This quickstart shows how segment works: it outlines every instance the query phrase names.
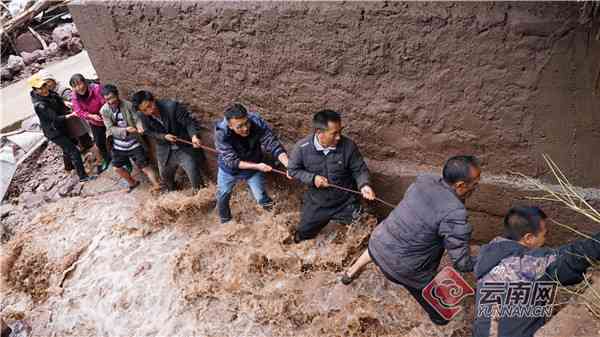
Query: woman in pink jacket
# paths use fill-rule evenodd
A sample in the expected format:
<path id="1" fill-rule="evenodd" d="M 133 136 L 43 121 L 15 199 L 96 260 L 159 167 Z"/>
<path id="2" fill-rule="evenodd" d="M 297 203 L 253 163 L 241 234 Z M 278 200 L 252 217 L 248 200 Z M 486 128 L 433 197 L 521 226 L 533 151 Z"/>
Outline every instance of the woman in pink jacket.
<path id="1" fill-rule="evenodd" d="M 93 135 L 96 148 L 97 168 L 98 174 L 107 169 L 110 163 L 110 151 L 107 146 L 106 135 L 106 131 L 100 111 L 101 107 L 104 105 L 105 101 L 101 93 L 101 85 L 94 83 L 90 83 L 82 74 L 76 74 L 71 77 L 69 84 L 73 88 L 72 97 L 72 107 L 74 112 L 82 119 L 86 120 L 89 124 Z"/>

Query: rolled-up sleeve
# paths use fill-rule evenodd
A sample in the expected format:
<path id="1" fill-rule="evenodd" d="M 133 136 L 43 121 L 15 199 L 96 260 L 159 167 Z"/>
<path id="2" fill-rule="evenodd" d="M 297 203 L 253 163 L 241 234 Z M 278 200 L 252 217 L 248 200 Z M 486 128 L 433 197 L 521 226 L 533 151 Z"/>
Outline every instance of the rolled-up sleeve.
<path id="1" fill-rule="evenodd" d="M 472 272 L 477 258 L 470 255 L 469 241 L 470 241 L 472 233 L 472 227 L 467 221 L 467 214 L 466 209 L 457 209 L 448 213 L 441 222 L 439 228 L 439 234 L 443 239 L 443 243 L 453 264 L 456 269 L 462 272 Z"/>

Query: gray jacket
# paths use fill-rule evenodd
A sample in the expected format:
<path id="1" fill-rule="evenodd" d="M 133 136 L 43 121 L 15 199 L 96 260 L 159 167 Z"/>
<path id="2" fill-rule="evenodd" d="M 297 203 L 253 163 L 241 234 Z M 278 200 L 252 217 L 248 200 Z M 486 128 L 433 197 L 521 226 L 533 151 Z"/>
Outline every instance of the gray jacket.
<path id="1" fill-rule="evenodd" d="M 467 221 L 467 212 L 465 206 L 455 194 L 453 189 L 439 177 L 428 175 L 421 175 L 408 188 L 403 199 L 387 218 L 375 228 L 369 242 L 369 250 L 373 259 L 383 272 L 393 277 L 397 282 L 416 288 L 422 288 L 430 282 L 436 274 L 440 261 L 446 249 L 457 270 L 464 272 L 472 271 L 476 259 L 470 255 L 469 246 L 472 231 L 472 227 Z"/>

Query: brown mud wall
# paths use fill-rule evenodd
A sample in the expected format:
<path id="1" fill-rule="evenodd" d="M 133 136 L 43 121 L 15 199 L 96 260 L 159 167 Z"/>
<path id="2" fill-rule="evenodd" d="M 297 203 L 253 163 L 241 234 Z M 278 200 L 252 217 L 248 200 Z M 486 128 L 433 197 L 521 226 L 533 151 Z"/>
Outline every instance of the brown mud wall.
<path id="1" fill-rule="evenodd" d="M 161 97 L 176 98 L 189 104 L 191 109 L 207 128 L 208 139 L 212 122 L 220 118 L 224 106 L 233 101 L 240 101 L 259 111 L 286 141 L 292 143 L 310 131 L 310 115 L 325 107 L 343 111 L 347 135 L 356 140 L 375 174 L 376 188 L 389 201 L 398 201 L 414 174 L 402 174 L 402 163 L 439 167 L 449 155 L 473 152 L 485 162 L 485 174 L 501 174 L 516 170 L 533 176 L 548 177 L 540 153 L 548 153 L 577 185 L 600 187 L 600 160 L 597 155 L 600 142 L 600 42 L 594 39 L 594 28 L 580 26 L 579 3 L 435 3 L 361 2 L 329 3 L 178 2 L 80 1 L 71 3 L 70 8 L 93 63 L 102 81 L 116 83 L 126 95 L 140 89 L 149 89 Z M 495 233 L 484 233 L 479 239 L 487 239 L 497 232 L 499 217 L 515 199 L 522 199 L 525 194 L 508 187 L 487 185 L 469 205 L 477 228 L 484 228 L 494 221 Z M 551 212 L 571 222 L 572 218 L 556 207 Z"/>

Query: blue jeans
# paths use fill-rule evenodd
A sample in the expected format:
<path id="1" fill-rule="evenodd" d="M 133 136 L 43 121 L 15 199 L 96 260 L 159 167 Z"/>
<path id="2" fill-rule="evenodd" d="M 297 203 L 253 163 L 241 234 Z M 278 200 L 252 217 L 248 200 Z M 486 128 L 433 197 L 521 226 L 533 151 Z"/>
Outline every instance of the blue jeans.
<path id="1" fill-rule="evenodd" d="M 247 178 L 232 175 L 219 168 L 218 170 L 217 183 L 217 206 L 221 222 L 226 222 L 232 219 L 230 208 L 230 203 L 231 193 L 236 183 L 240 180 L 246 180 L 252 194 L 258 203 L 262 206 L 267 206 L 272 204 L 272 199 L 267 194 L 264 185 L 264 174 L 258 171 L 251 176 Z"/>

